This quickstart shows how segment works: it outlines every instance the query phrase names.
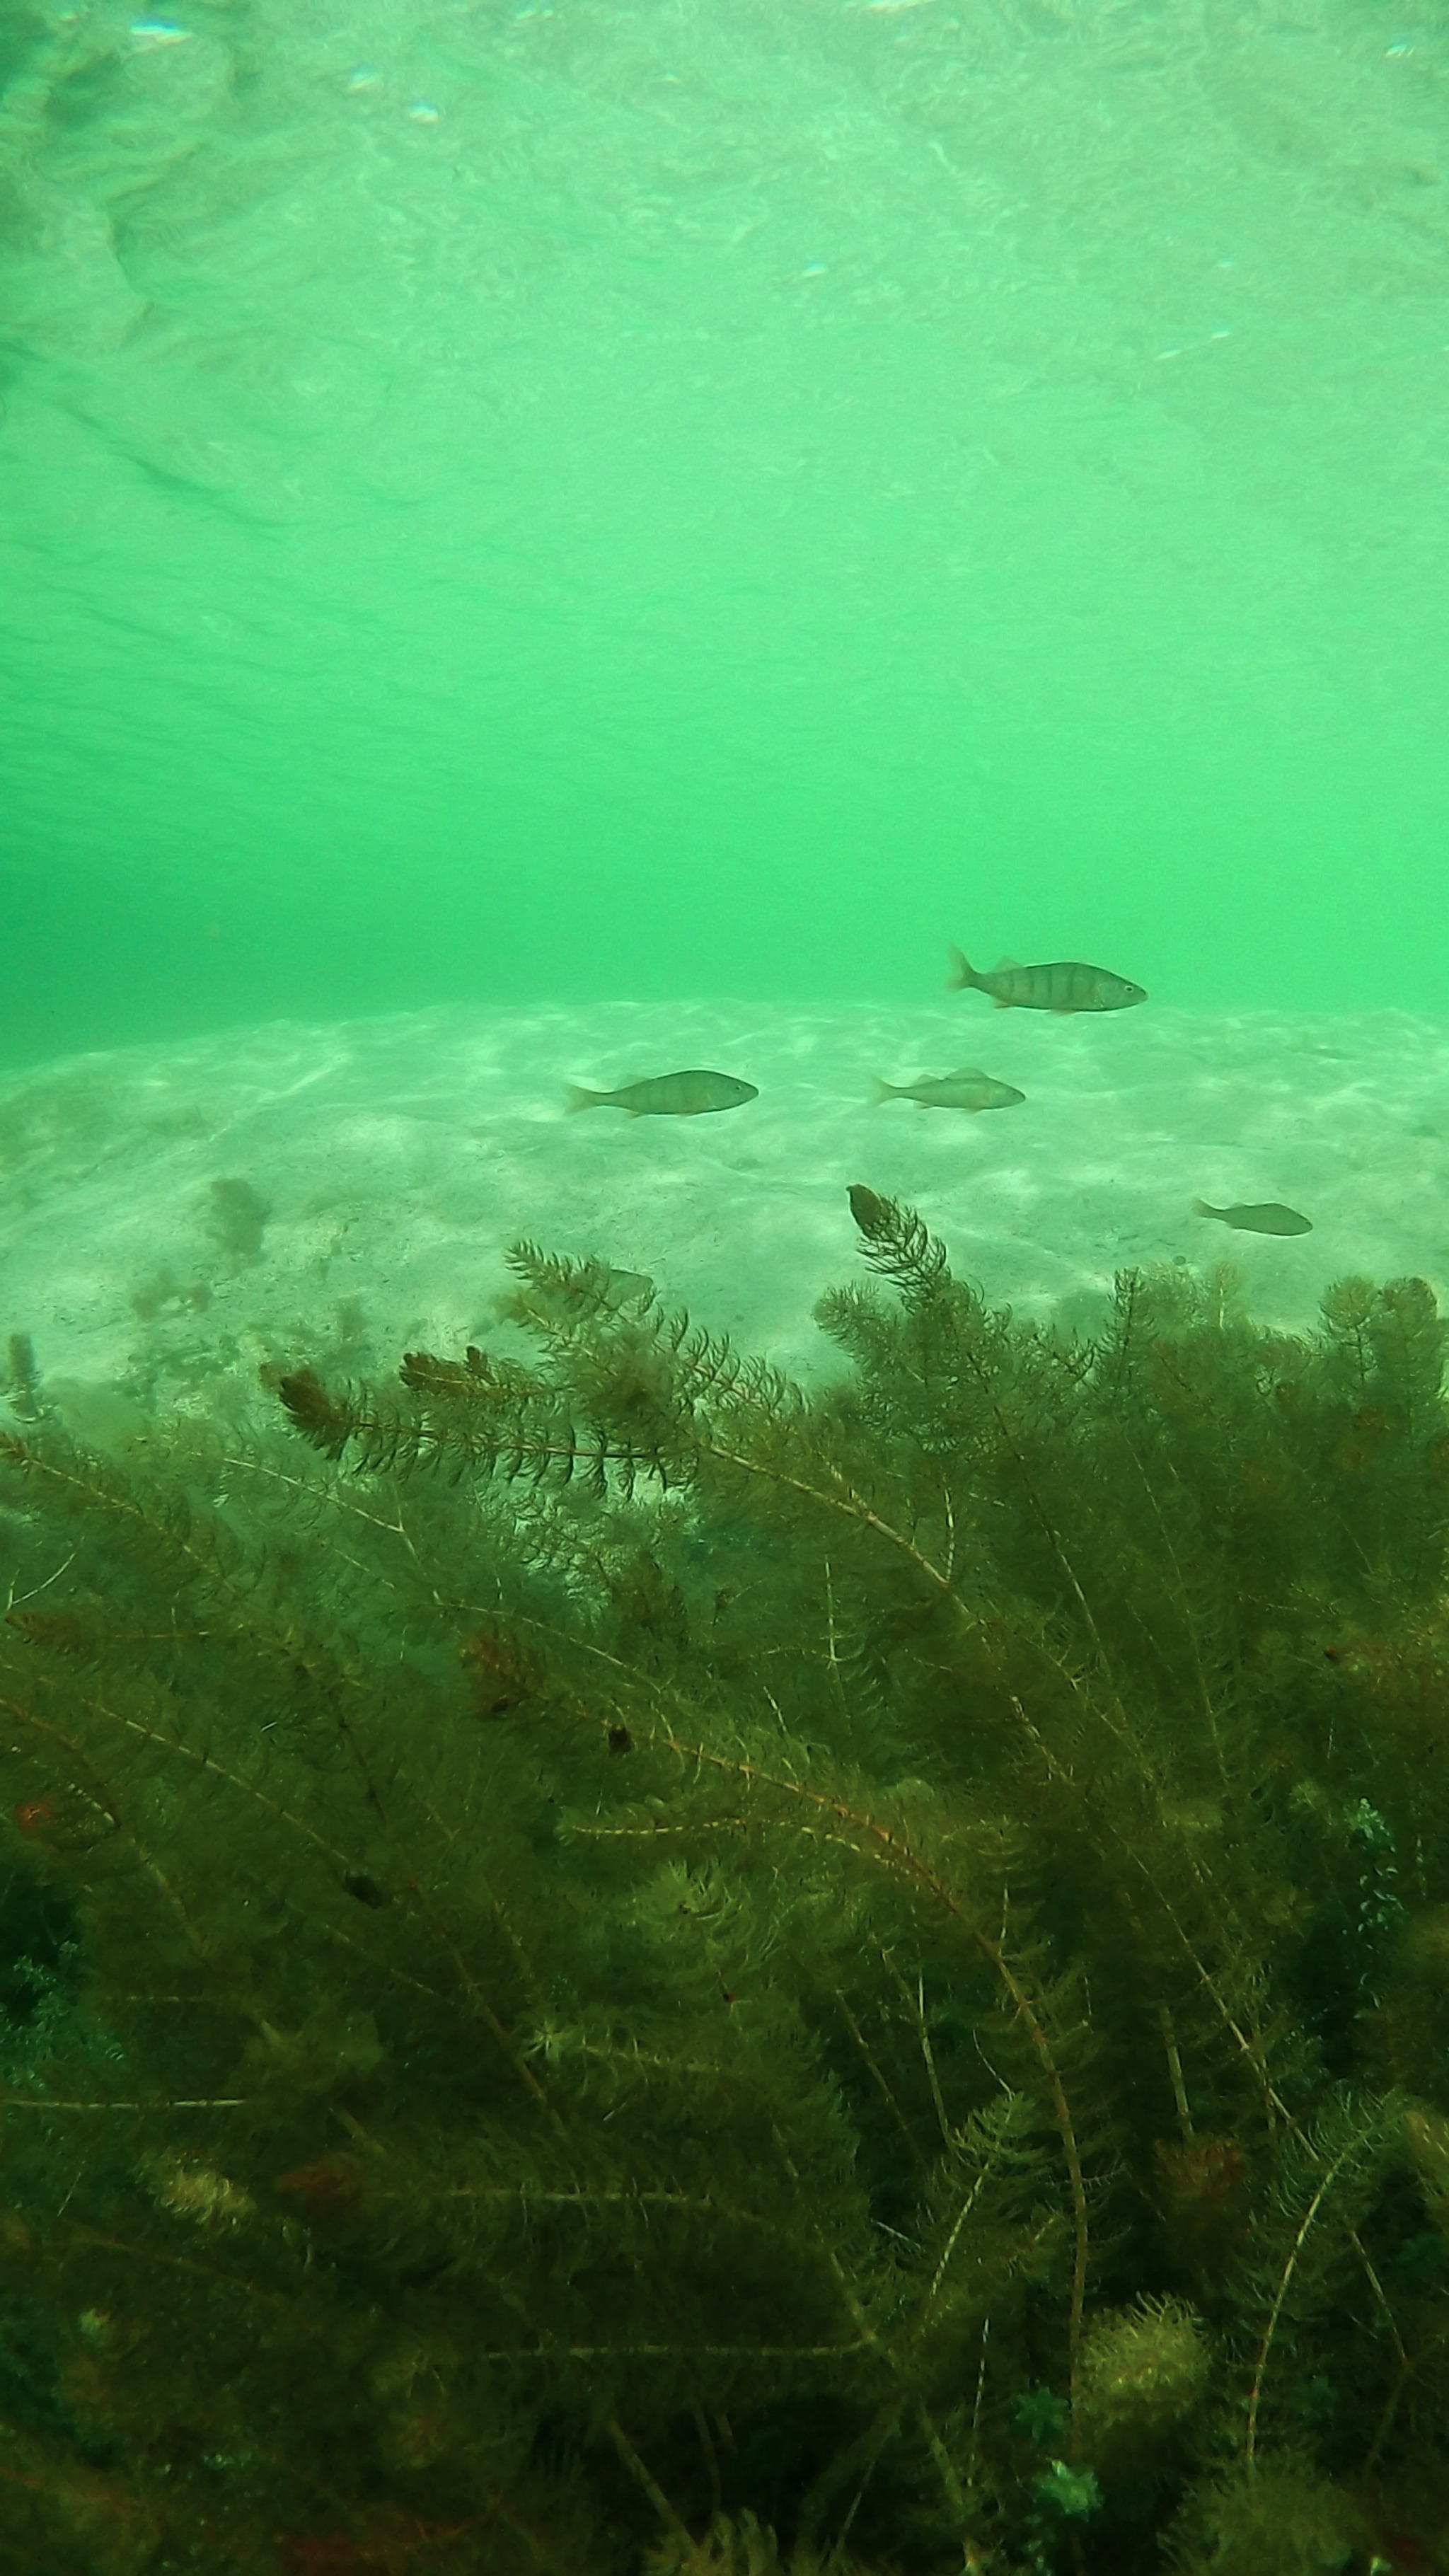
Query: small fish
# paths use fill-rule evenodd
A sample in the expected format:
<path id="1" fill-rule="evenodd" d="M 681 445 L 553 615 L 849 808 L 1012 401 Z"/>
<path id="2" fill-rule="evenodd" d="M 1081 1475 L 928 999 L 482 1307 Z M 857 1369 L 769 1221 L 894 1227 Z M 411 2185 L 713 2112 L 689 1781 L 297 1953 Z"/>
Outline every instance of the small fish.
<path id="1" fill-rule="evenodd" d="M 1107 970 L 1077 961 L 1064 961 L 1026 966 L 1005 958 L 989 973 L 975 971 L 960 949 L 952 946 L 947 990 L 974 988 L 988 994 L 998 1009 L 1018 1007 L 1045 1010 L 1061 1015 L 1122 1009 L 1147 1000 L 1144 988 Z"/>
<path id="2" fill-rule="evenodd" d="M 873 1096 L 877 1105 L 892 1098 L 910 1098 L 923 1106 L 974 1112 L 1020 1104 L 1026 1099 L 1023 1092 L 974 1068 L 962 1068 L 938 1078 L 924 1077 L 912 1085 L 895 1085 L 876 1079 Z"/>
<path id="3" fill-rule="evenodd" d="M 686 1117 L 734 1108 L 758 1097 L 756 1085 L 710 1070 L 689 1070 L 639 1081 L 607 1092 L 569 1085 L 568 1108 L 572 1113 L 604 1105 L 619 1108 L 632 1117 L 660 1114 Z"/>
<path id="4" fill-rule="evenodd" d="M 1298 1236 L 1313 1230 L 1310 1220 L 1282 1203 L 1242 1204 L 1218 1209 L 1197 1198 L 1193 1203 L 1193 1213 L 1196 1217 L 1214 1219 L 1236 1229 L 1280 1237 Z"/>

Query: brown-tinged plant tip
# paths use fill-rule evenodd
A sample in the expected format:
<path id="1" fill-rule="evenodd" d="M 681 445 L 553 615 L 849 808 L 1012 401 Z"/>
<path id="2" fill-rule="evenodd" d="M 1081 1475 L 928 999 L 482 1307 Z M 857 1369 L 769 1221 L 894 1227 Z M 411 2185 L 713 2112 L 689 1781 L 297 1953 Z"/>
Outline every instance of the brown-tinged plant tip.
<path id="1" fill-rule="evenodd" d="M 355 1421 L 349 1407 L 329 1395 L 313 1371 L 304 1367 L 281 1378 L 278 1389 L 281 1400 L 295 1428 L 326 1455 L 334 1459 L 340 1457 L 354 1431 Z"/>
<path id="2" fill-rule="evenodd" d="M 44 1411 L 39 1374 L 31 1336 L 22 1330 L 8 1335 L 6 1392 L 14 1417 L 25 1422 L 39 1421 Z"/>
<path id="3" fill-rule="evenodd" d="M 855 1183 L 856 1275 L 819 1301 L 837 1373 L 808 1389 L 687 1314 L 644 1274 L 514 1245 L 504 1347 L 406 1352 L 391 1380 L 346 1386 L 302 1366 L 277 1375 L 275 1427 L 250 1443 L 187 1418 L 118 1463 L 71 1442 L 41 1406 L 0 1433 L 0 2117 L 0 2569 L 74 2576 L 380 2569 L 444 2576 L 1303 2576 L 1440 2566 L 1449 2515 L 1449 1451 L 1444 1322 L 1424 1281 L 1339 1281 L 1305 1334 L 1260 1326 L 1229 1269 L 1127 1271 L 1090 1339 L 991 1309 L 918 1209 Z"/>
<path id="4" fill-rule="evenodd" d="M 862 1234 L 871 1240 L 879 1232 L 887 1220 L 890 1203 L 862 1183 L 849 1186 L 848 1197 L 852 1217 Z"/>

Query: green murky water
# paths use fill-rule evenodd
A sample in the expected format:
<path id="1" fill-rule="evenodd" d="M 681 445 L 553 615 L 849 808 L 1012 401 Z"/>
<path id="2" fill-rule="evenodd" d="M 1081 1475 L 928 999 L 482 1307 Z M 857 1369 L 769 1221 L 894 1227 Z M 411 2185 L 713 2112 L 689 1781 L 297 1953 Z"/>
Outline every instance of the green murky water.
<path id="1" fill-rule="evenodd" d="M 679 996 L 905 1000 L 939 992 L 948 937 L 981 954 L 1100 956 L 1175 1002 L 1442 1009 L 1449 398 L 1449 15 L 1432 1 L 723 0 L 319 6 L 191 1 L 173 17 L 41 3 L 0 20 L 5 1003 L 7 1060 L 292 1013 L 318 1018 L 461 999 L 516 1003 Z"/>
<path id="2" fill-rule="evenodd" d="M 0 1709 L 0 2576 L 1162 2576 L 1449 2576 L 1449 1417 L 1444 1392 L 1449 1018 L 1442 931 L 1449 687 L 1449 0 L 176 0 L 172 11 L 0 0 Z M 944 991 L 951 942 L 975 960 L 1086 961 L 1147 986 L 1153 1007 L 1058 1016 Z"/>

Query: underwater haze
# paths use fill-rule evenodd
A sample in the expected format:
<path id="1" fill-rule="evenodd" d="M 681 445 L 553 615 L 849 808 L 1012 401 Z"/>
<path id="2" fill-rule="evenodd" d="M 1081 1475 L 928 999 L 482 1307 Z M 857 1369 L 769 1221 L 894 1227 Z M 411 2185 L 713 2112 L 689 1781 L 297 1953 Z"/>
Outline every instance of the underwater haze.
<path id="1" fill-rule="evenodd" d="M 0 0 L 0 2394 L 0 2576 L 1449 2576 L 1449 614 L 1449 0 L 175 0 Z"/>
<path id="2" fill-rule="evenodd" d="M 299 1015 L 315 1021 L 454 1003 L 908 1000 L 939 993 L 948 938 L 975 957 L 1100 957 L 1179 1005 L 1442 1012 L 1449 537 L 1449 16 L 1431 0 L 690 0 L 189 5 L 158 17 L 40 0 L 0 20 L 0 110 L 6 1062 Z"/>

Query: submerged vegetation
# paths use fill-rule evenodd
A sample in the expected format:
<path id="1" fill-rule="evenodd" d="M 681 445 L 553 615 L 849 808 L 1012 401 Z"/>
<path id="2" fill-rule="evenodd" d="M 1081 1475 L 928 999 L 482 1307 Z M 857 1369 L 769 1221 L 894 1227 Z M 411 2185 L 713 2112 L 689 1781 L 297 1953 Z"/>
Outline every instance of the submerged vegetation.
<path id="1" fill-rule="evenodd" d="M 410 1356 L 390 1391 L 282 1380 L 286 1423 L 261 1447 L 176 1432 L 119 1466 L 66 1445 L 33 1387 L 2 1447 L 11 1604 L 1 1628 L 0 2064 L 7 2191 L 0 2223 L 0 2568 L 59 2576 L 185 2568 L 495 2571 L 501 2576 L 945 2576 L 948 2570 L 1283 2576 L 1441 2566 L 1449 2511 L 1449 1452 L 1441 1320 L 1423 1282 L 1336 1287 L 1313 1338 L 1263 1331 L 1237 1306 L 1229 1276 L 1126 1275 L 1100 1337 L 1075 1341 L 986 1310 L 912 1211 L 854 1190 L 868 1283 L 832 1291 L 818 1312 L 850 1368 L 810 1396 L 596 1264 L 516 1250 L 513 1316 L 533 1355 Z"/>

